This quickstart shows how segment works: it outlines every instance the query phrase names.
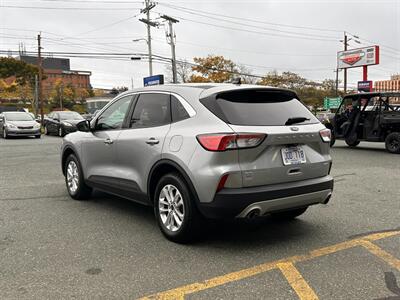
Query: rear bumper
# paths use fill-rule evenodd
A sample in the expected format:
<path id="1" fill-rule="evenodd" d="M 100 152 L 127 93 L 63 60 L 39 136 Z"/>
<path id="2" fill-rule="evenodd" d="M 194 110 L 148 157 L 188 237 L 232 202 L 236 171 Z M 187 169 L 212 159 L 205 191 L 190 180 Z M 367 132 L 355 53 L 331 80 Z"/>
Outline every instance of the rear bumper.
<path id="1" fill-rule="evenodd" d="M 307 206 L 315 204 L 327 202 L 333 190 L 333 178 L 329 175 L 324 177 L 294 182 L 264 186 L 233 189 L 224 189 L 216 194 L 212 202 L 208 203 L 200 203 L 199 208 L 204 216 L 210 218 L 220 218 L 245 217 L 252 209 L 258 209 L 261 216 L 262 215 L 277 211 Z"/>

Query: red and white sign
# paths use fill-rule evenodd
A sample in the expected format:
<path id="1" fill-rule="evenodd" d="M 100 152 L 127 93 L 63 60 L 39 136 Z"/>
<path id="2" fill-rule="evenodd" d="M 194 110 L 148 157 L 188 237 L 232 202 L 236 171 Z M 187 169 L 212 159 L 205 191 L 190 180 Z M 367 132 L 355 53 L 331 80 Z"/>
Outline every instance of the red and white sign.
<path id="1" fill-rule="evenodd" d="M 337 63 L 338 69 L 341 69 L 357 67 L 379 64 L 379 46 L 373 46 L 343 51 L 338 52 L 337 57 Z"/>

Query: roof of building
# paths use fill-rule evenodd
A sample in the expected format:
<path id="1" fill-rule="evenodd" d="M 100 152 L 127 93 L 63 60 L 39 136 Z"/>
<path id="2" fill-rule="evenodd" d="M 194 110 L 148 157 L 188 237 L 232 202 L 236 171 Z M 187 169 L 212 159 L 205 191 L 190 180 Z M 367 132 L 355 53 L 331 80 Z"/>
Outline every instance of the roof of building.
<path id="1" fill-rule="evenodd" d="M 70 60 L 66 58 L 65 58 L 44 57 L 43 58 L 42 63 L 43 69 L 52 69 L 57 70 L 70 71 Z M 21 55 L 19 58 L 20 60 L 25 62 L 29 64 L 37 65 L 38 61 L 38 57 L 34 56 Z"/>

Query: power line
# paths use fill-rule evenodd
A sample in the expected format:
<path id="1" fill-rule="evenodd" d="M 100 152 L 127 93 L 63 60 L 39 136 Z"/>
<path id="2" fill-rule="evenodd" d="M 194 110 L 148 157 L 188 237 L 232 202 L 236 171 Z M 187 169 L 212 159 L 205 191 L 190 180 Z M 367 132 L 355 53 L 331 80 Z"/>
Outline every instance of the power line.
<path id="1" fill-rule="evenodd" d="M 41 1 L 46 2 L 53 2 L 58 3 L 56 2 L 79 3 L 91 3 L 96 4 L 103 3 L 110 4 L 114 4 L 118 3 L 123 4 L 142 3 L 142 1 L 116 1 L 112 0 L 108 1 L 101 0 L 97 1 L 81 0 L 35 0 L 41 2 Z"/>
<path id="2" fill-rule="evenodd" d="M 138 7 L 134 7 L 114 8 L 115 7 L 106 8 L 90 7 L 92 8 L 84 7 L 56 7 L 40 6 L 42 7 L 34 6 L 18 6 L 6 5 L 2 5 L 1 8 L 20 9 L 25 9 L 46 10 L 69 10 L 90 11 L 125 11 L 135 9 L 139 9 Z"/>
<path id="3" fill-rule="evenodd" d="M 77 35 L 83 35 L 94 32 L 100 30 L 104 29 L 105 28 L 111 27 L 115 25 L 119 24 L 132 19 L 136 18 L 139 14 L 136 14 L 136 15 L 126 18 L 110 23 L 94 29 L 87 31 L 83 32 Z M 53 1 L 55 0 L 51 0 Z"/>
<path id="4" fill-rule="evenodd" d="M 232 30 L 237 32 L 238 31 L 263 35 L 270 36 L 282 37 L 299 39 L 306 40 L 322 41 L 329 42 L 337 42 L 337 40 L 335 39 L 330 39 L 314 38 L 308 37 L 294 36 L 264 32 L 240 28 L 227 26 L 223 25 L 204 22 L 185 18 L 180 16 L 179 19 L 186 21 L 204 25 L 220 28 L 225 29 Z"/>
<path id="5" fill-rule="evenodd" d="M 194 10 L 186 9 L 175 8 L 176 10 L 189 14 L 203 17 L 208 18 L 214 20 L 221 21 L 237 25 L 260 29 L 268 31 L 279 32 L 289 34 L 302 36 L 309 37 L 328 38 L 332 38 L 336 40 L 336 36 L 331 36 L 314 34 L 304 33 L 292 31 L 283 30 L 275 28 L 268 28 L 261 26 L 248 24 L 241 22 L 233 21 L 211 16 L 209 13 L 205 14 L 195 12 Z"/>
<path id="6" fill-rule="evenodd" d="M 256 23 L 270 25 L 285 27 L 291 28 L 304 29 L 317 31 L 334 32 L 343 32 L 343 30 L 331 29 L 302 26 L 277 23 L 268 22 L 259 20 L 240 17 L 235 17 L 227 15 L 214 13 L 212 12 L 200 10 L 196 10 L 181 6 L 173 5 L 160 2 L 159 3 L 160 5 L 168 7 L 173 9 L 177 9 L 195 12 L 198 12 L 210 15 L 218 16 L 231 19 L 241 20 Z"/>

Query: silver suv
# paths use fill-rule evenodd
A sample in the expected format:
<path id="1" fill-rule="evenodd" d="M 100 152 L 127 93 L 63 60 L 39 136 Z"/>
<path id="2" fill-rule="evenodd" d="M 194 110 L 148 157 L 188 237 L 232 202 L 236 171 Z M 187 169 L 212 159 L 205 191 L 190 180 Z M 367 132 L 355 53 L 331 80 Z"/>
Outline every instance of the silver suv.
<path id="1" fill-rule="evenodd" d="M 119 95 L 98 113 L 92 121 L 83 121 L 78 124 L 78 132 L 65 136 L 61 150 L 62 166 L 68 191 L 72 198 L 80 200 L 89 198 L 93 188 L 153 206 L 160 229 L 168 239 L 181 243 L 192 238 L 200 222 L 205 218 L 250 217 L 272 215 L 284 218 L 293 218 L 305 212 L 309 205 L 329 202 L 333 188 L 333 178 L 329 175 L 331 167 L 330 145 L 330 130 L 325 128 L 298 99 L 295 93 L 288 90 L 256 86 L 225 84 L 184 84 L 149 87 L 129 91 Z"/>

